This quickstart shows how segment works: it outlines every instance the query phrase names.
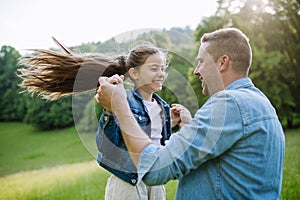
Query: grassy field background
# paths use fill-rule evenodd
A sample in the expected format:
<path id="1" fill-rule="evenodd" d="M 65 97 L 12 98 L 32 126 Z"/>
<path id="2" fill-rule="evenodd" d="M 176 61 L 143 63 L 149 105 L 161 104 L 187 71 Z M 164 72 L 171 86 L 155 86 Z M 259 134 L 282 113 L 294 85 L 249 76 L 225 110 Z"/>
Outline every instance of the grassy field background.
<path id="1" fill-rule="evenodd" d="M 104 192 L 107 178 L 110 174 L 98 166 L 94 158 L 95 154 L 94 150 L 89 148 L 94 142 L 95 135 L 84 136 L 84 143 L 74 127 L 62 130 L 41 132 L 29 125 L 18 123 L 0 123 L 0 200 L 16 200 L 14 199 L 27 200 L 44 199 L 49 200 L 94 200 L 104 199 Z M 281 199 L 290 199 L 292 200 L 300 198 L 300 158 L 299 154 L 300 146 L 300 129 L 286 131 L 286 149 L 282 195 Z M 166 184 L 167 199 L 175 199 L 177 181 L 172 181 Z"/>

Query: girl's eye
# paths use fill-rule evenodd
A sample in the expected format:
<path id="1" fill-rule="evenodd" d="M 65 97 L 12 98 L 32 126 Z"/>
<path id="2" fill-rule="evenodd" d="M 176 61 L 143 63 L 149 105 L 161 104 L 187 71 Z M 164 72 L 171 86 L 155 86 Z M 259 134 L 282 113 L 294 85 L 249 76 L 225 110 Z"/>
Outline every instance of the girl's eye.
<path id="1" fill-rule="evenodd" d="M 153 71 L 157 71 L 159 67 L 155 65 L 153 65 L 149 68 Z"/>
<path id="2" fill-rule="evenodd" d="M 152 66 L 151 66 L 150 70 L 154 72 L 160 71 L 164 73 L 166 73 L 167 69 L 167 67 L 163 66 L 158 66 L 154 65 Z"/>

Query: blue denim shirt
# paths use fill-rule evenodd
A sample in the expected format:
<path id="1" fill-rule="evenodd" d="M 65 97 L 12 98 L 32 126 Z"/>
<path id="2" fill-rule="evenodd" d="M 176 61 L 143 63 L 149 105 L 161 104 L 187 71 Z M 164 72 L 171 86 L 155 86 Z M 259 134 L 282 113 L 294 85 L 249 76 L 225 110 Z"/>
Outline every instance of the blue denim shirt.
<path id="1" fill-rule="evenodd" d="M 121 131 L 116 117 L 108 114 L 104 111 L 100 117 L 98 130 L 96 134 L 96 140 L 98 152 L 97 160 L 100 166 L 107 170 L 121 179 L 133 185 L 137 185 L 137 170 L 132 161 L 128 152 L 121 134 Z M 149 114 L 147 107 L 143 104 L 143 100 L 140 94 L 135 90 L 127 91 L 127 98 L 131 109 L 137 121 L 141 127 L 150 137 L 151 131 L 151 122 Z M 171 132 L 170 109 L 169 105 L 164 101 L 156 94 L 153 94 L 153 98 L 161 105 L 162 109 L 162 117 L 163 125 L 161 144 L 164 145 L 166 140 L 170 139 Z"/>
<path id="2" fill-rule="evenodd" d="M 284 132 L 273 107 L 265 95 L 255 87 L 249 78 L 242 78 L 231 83 L 226 89 L 215 94 L 198 110 L 189 125 L 183 126 L 178 133 L 173 134 L 166 146 L 158 147 L 151 144 L 145 147 L 139 159 L 139 182 L 141 178 L 147 185 L 161 185 L 172 179 L 179 179 L 176 198 L 184 200 L 202 199 L 206 200 L 217 199 L 243 199 L 264 200 L 279 199 L 281 190 L 285 144 Z"/>

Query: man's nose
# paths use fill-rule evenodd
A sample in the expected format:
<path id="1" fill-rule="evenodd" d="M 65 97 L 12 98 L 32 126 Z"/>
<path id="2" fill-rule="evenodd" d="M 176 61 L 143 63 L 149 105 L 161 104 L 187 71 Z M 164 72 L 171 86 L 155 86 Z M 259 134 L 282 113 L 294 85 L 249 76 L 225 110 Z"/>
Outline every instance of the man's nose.
<path id="1" fill-rule="evenodd" d="M 200 66 L 198 64 L 194 70 L 194 75 L 200 75 L 200 70 L 199 72 Z"/>

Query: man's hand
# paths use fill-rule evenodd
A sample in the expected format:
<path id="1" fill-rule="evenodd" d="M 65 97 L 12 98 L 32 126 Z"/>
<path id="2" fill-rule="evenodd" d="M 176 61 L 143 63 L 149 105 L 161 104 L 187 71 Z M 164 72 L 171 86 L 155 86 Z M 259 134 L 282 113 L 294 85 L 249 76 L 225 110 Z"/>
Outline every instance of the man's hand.
<path id="1" fill-rule="evenodd" d="M 99 80 L 100 86 L 95 96 L 95 100 L 106 109 L 110 110 L 114 113 L 118 120 L 122 135 L 129 153 L 136 167 L 138 163 L 139 156 L 142 151 L 147 145 L 153 143 L 149 137 L 141 128 L 137 122 L 131 111 L 128 103 L 127 98 L 126 92 L 123 85 L 124 76 L 115 75 L 109 78 L 107 77 L 100 77 Z"/>
<path id="2" fill-rule="evenodd" d="M 183 106 L 184 105 L 178 104 L 172 104 L 171 107 L 171 111 L 172 127 L 179 125 L 181 128 L 184 125 L 189 123 L 192 118 L 192 117 L 188 109 Z"/>
<path id="3" fill-rule="evenodd" d="M 121 76 L 117 75 L 113 75 L 112 77 L 100 77 L 99 80 L 100 85 L 97 91 L 97 93 L 94 97 L 98 104 L 99 104 L 105 108 L 106 112 L 111 113 L 115 112 L 114 111 L 114 110 L 119 109 L 122 105 L 122 103 L 127 102 L 125 88 L 124 90 L 123 83 L 124 77 L 122 74 Z"/>

